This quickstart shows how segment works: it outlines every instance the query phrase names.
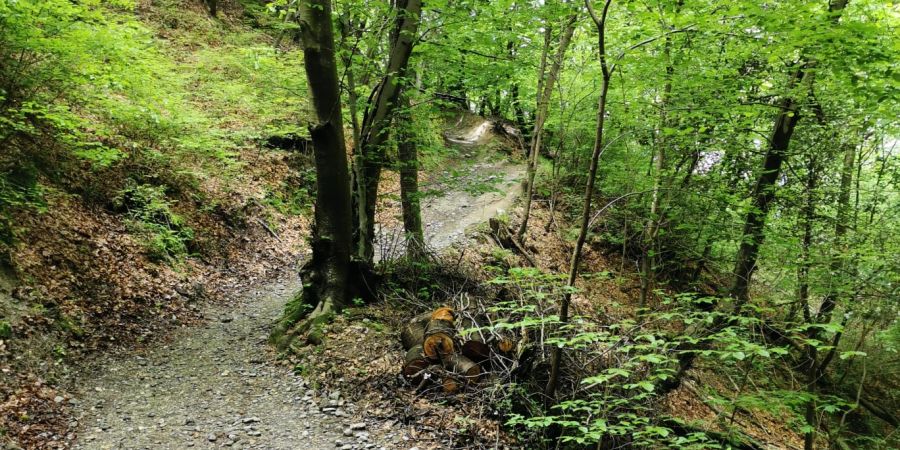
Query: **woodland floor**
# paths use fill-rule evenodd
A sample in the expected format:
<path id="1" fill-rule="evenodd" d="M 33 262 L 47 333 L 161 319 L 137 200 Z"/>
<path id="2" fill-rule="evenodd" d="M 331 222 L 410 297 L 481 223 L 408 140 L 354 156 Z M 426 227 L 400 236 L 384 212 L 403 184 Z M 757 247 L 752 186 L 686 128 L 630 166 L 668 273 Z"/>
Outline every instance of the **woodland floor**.
<path id="1" fill-rule="evenodd" d="M 340 448 L 352 449 L 433 447 L 435 443 L 419 444 L 415 437 L 378 419 L 337 390 L 321 391 L 276 356 L 267 343 L 267 332 L 287 301 L 299 290 L 299 281 L 290 275 L 272 283 L 252 289 L 227 301 L 207 305 L 201 310 L 206 323 L 177 330 L 165 341 L 133 353 L 103 356 L 80 375 L 80 389 L 72 403 L 77 426 L 75 449 L 131 449 L 220 448 L 225 447 L 255 449 Z M 430 245 L 437 249 L 446 248 L 464 237 L 467 228 L 509 208 L 519 192 L 524 168 L 497 154 L 479 148 L 489 137 L 484 134 L 488 127 L 481 126 L 451 142 L 462 156 L 453 172 L 447 171 L 422 186 L 438 192 L 423 201 L 423 216 Z M 384 222 L 380 240 L 396 235 L 396 218 Z M 396 204 L 388 204 L 384 214 L 390 215 Z M 387 243 L 381 249 L 397 249 Z"/>

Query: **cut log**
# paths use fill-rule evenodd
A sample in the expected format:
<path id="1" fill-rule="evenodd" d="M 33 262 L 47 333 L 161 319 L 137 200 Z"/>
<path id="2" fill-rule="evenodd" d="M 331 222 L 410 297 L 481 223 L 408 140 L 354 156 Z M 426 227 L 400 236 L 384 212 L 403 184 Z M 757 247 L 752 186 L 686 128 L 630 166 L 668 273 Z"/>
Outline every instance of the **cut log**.
<path id="1" fill-rule="evenodd" d="M 461 337 L 467 340 L 472 340 L 484 342 L 484 337 L 482 331 L 481 332 L 482 325 L 474 319 L 470 317 L 464 317 L 457 321 L 459 333 Z M 470 331 L 468 334 L 462 333 L 467 330 L 476 330 L 474 331 Z"/>
<path id="2" fill-rule="evenodd" d="M 481 374 L 481 367 L 465 356 L 457 354 L 453 354 L 442 361 L 445 369 L 457 375 L 467 382 L 472 383 L 476 382 Z"/>
<path id="3" fill-rule="evenodd" d="M 452 322 L 441 320 L 430 320 L 425 328 L 423 348 L 425 357 L 430 360 L 435 361 L 442 360 L 455 352 L 455 346 L 453 338 L 455 330 Z"/>
<path id="4" fill-rule="evenodd" d="M 400 337 L 404 349 L 407 350 L 417 345 L 421 345 L 424 339 L 425 327 L 431 315 L 431 313 L 426 312 L 411 319 L 402 329 Z"/>
<path id="5" fill-rule="evenodd" d="M 498 350 L 503 353 L 508 353 L 512 351 L 515 347 L 515 341 L 508 337 L 501 337 L 496 341 L 496 345 Z"/>
<path id="6" fill-rule="evenodd" d="M 456 393 L 460 387 L 460 383 L 454 378 L 450 376 L 445 376 L 442 380 L 441 384 L 444 392 L 449 394 Z"/>
<path id="7" fill-rule="evenodd" d="M 452 324 L 454 320 L 454 313 L 452 308 L 448 307 L 442 307 L 437 309 L 431 314 L 430 319 L 433 320 L 441 320 L 450 322 Z"/>
<path id="8" fill-rule="evenodd" d="M 413 383 L 419 383 L 422 379 L 426 370 L 431 363 L 424 357 L 422 345 L 418 345 L 409 349 L 405 358 L 405 363 L 402 369 L 402 375 Z"/>
<path id="9" fill-rule="evenodd" d="M 469 340 L 462 345 L 461 350 L 462 355 L 479 364 L 489 360 L 491 355 L 491 350 L 488 345 L 478 340 Z"/>
<path id="10" fill-rule="evenodd" d="M 416 346 L 421 346 L 424 340 L 425 328 L 425 323 L 421 322 L 414 322 L 406 325 L 401 333 L 401 341 L 404 349 L 408 350 Z"/>

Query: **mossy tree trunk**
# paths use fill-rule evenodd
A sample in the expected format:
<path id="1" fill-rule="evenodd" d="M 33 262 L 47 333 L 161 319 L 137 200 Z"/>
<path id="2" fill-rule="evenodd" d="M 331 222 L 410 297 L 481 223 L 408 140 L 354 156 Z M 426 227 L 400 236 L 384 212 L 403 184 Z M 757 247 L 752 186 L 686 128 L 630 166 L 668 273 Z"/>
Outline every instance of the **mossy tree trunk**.
<path id="1" fill-rule="evenodd" d="M 350 257 L 352 241 L 349 174 L 344 139 L 338 75 L 335 59 L 330 0 L 305 0 L 300 3 L 300 30 L 306 72 L 317 123 L 311 127 L 317 178 L 315 221 L 312 240 L 312 259 L 303 267 L 304 288 L 300 296 L 289 304 L 283 317 L 273 332 L 272 339 L 279 349 L 285 349 L 296 337 L 303 336 L 319 323 L 326 321 L 350 302 Z"/>
<path id="2" fill-rule="evenodd" d="M 399 130 L 398 149 L 402 214 L 407 247 L 407 256 L 412 259 L 419 259 L 425 254 L 425 246 L 420 204 L 420 195 L 418 187 L 418 168 L 417 145 L 414 132 L 411 111 L 411 105 L 407 97 L 404 107 L 399 117 L 400 126 Z"/>

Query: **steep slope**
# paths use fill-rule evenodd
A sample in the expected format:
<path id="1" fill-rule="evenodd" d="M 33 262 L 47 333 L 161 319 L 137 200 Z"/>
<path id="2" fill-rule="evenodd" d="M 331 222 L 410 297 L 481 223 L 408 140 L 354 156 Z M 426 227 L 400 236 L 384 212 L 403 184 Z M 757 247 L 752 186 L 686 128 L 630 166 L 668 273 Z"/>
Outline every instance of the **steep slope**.
<path id="1" fill-rule="evenodd" d="M 58 387 L 84 355 L 111 348 L 140 346 L 168 335 L 172 328 L 197 323 L 203 302 L 216 302 L 247 283 L 274 277 L 286 270 L 304 253 L 312 175 L 301 145 L 306 89 L 299 55 L 291 50 L 276 52 L 256 14 L 230 3 L 216 20 L 208 17 L 200 2 L 110 2 L 104 5 L 51 1 L 4 3 L 2 57 L 15 53 L 23 64 L 2 67 L 4 101 L 0 111 L 0 240 L 0 444 L 8 440 L 29 448 L 66 446 L 68 394 Z"/>

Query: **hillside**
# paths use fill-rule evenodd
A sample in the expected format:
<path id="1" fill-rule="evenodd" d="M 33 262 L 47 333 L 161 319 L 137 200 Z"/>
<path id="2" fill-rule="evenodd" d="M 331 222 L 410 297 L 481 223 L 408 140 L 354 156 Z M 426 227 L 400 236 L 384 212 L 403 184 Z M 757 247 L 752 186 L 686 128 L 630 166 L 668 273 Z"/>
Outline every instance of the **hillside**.
<path id="1" fill-rule="evenodd" d="M 900 161 L 898 157 L 897 6 L 873 0 L 737 0 L 482 2 L 271 0 L 0 0 L 0 449 L 197 448 L 399 450 L 476 449 L 887 449 L 899 446 L 898 309 L 900 270 Z"/>
<path id="2" fill-rule="evenodd" d="M 199 304 L 228 297 L 232 292 L 290 271 L 304 253 L 310 179 L 307 153 L 267 146 L 268 139 L 302 130 L 304 96 L 284 95 L 280 90 L 306 89 L 296 53 L 275 54 L 270 35 L 251 26 L 251 17 L 229 9 L 221 20 L 211 20 L 198 4 L 187 8 L 179 2 L 153 2 L 130 6 L 98 6 L 80 11 L 59 4 L 12 19 L 42 23 L 42 28 L 21 28 L 34 33 L 4 36 L 4 59 L 15 49 L 49 58 L 49 62 L 4 67 L 6 76 L 16 70 L 29 75 L 18 79 L 5 78 L 4 92 L 24 92 L 30 82 L 43 86 L 26 97 L 6 97 L 0 164 L 2 196 L 0 258 L 3 286 L 0 298 L 0 321 L 5 331 L 0 340 L 3 434 L 30 446 L 66 429 L 65 403 L 53 400 L 70 396 L 58 387 L 84 358 L 100 351 L 147 345 L 201 319 Z M 51 30 L 80 18 L 82 26 Z M 10 111 L 23 111 L 26 104 L 33 110 L 25 115 L 12 115 Z"/>

